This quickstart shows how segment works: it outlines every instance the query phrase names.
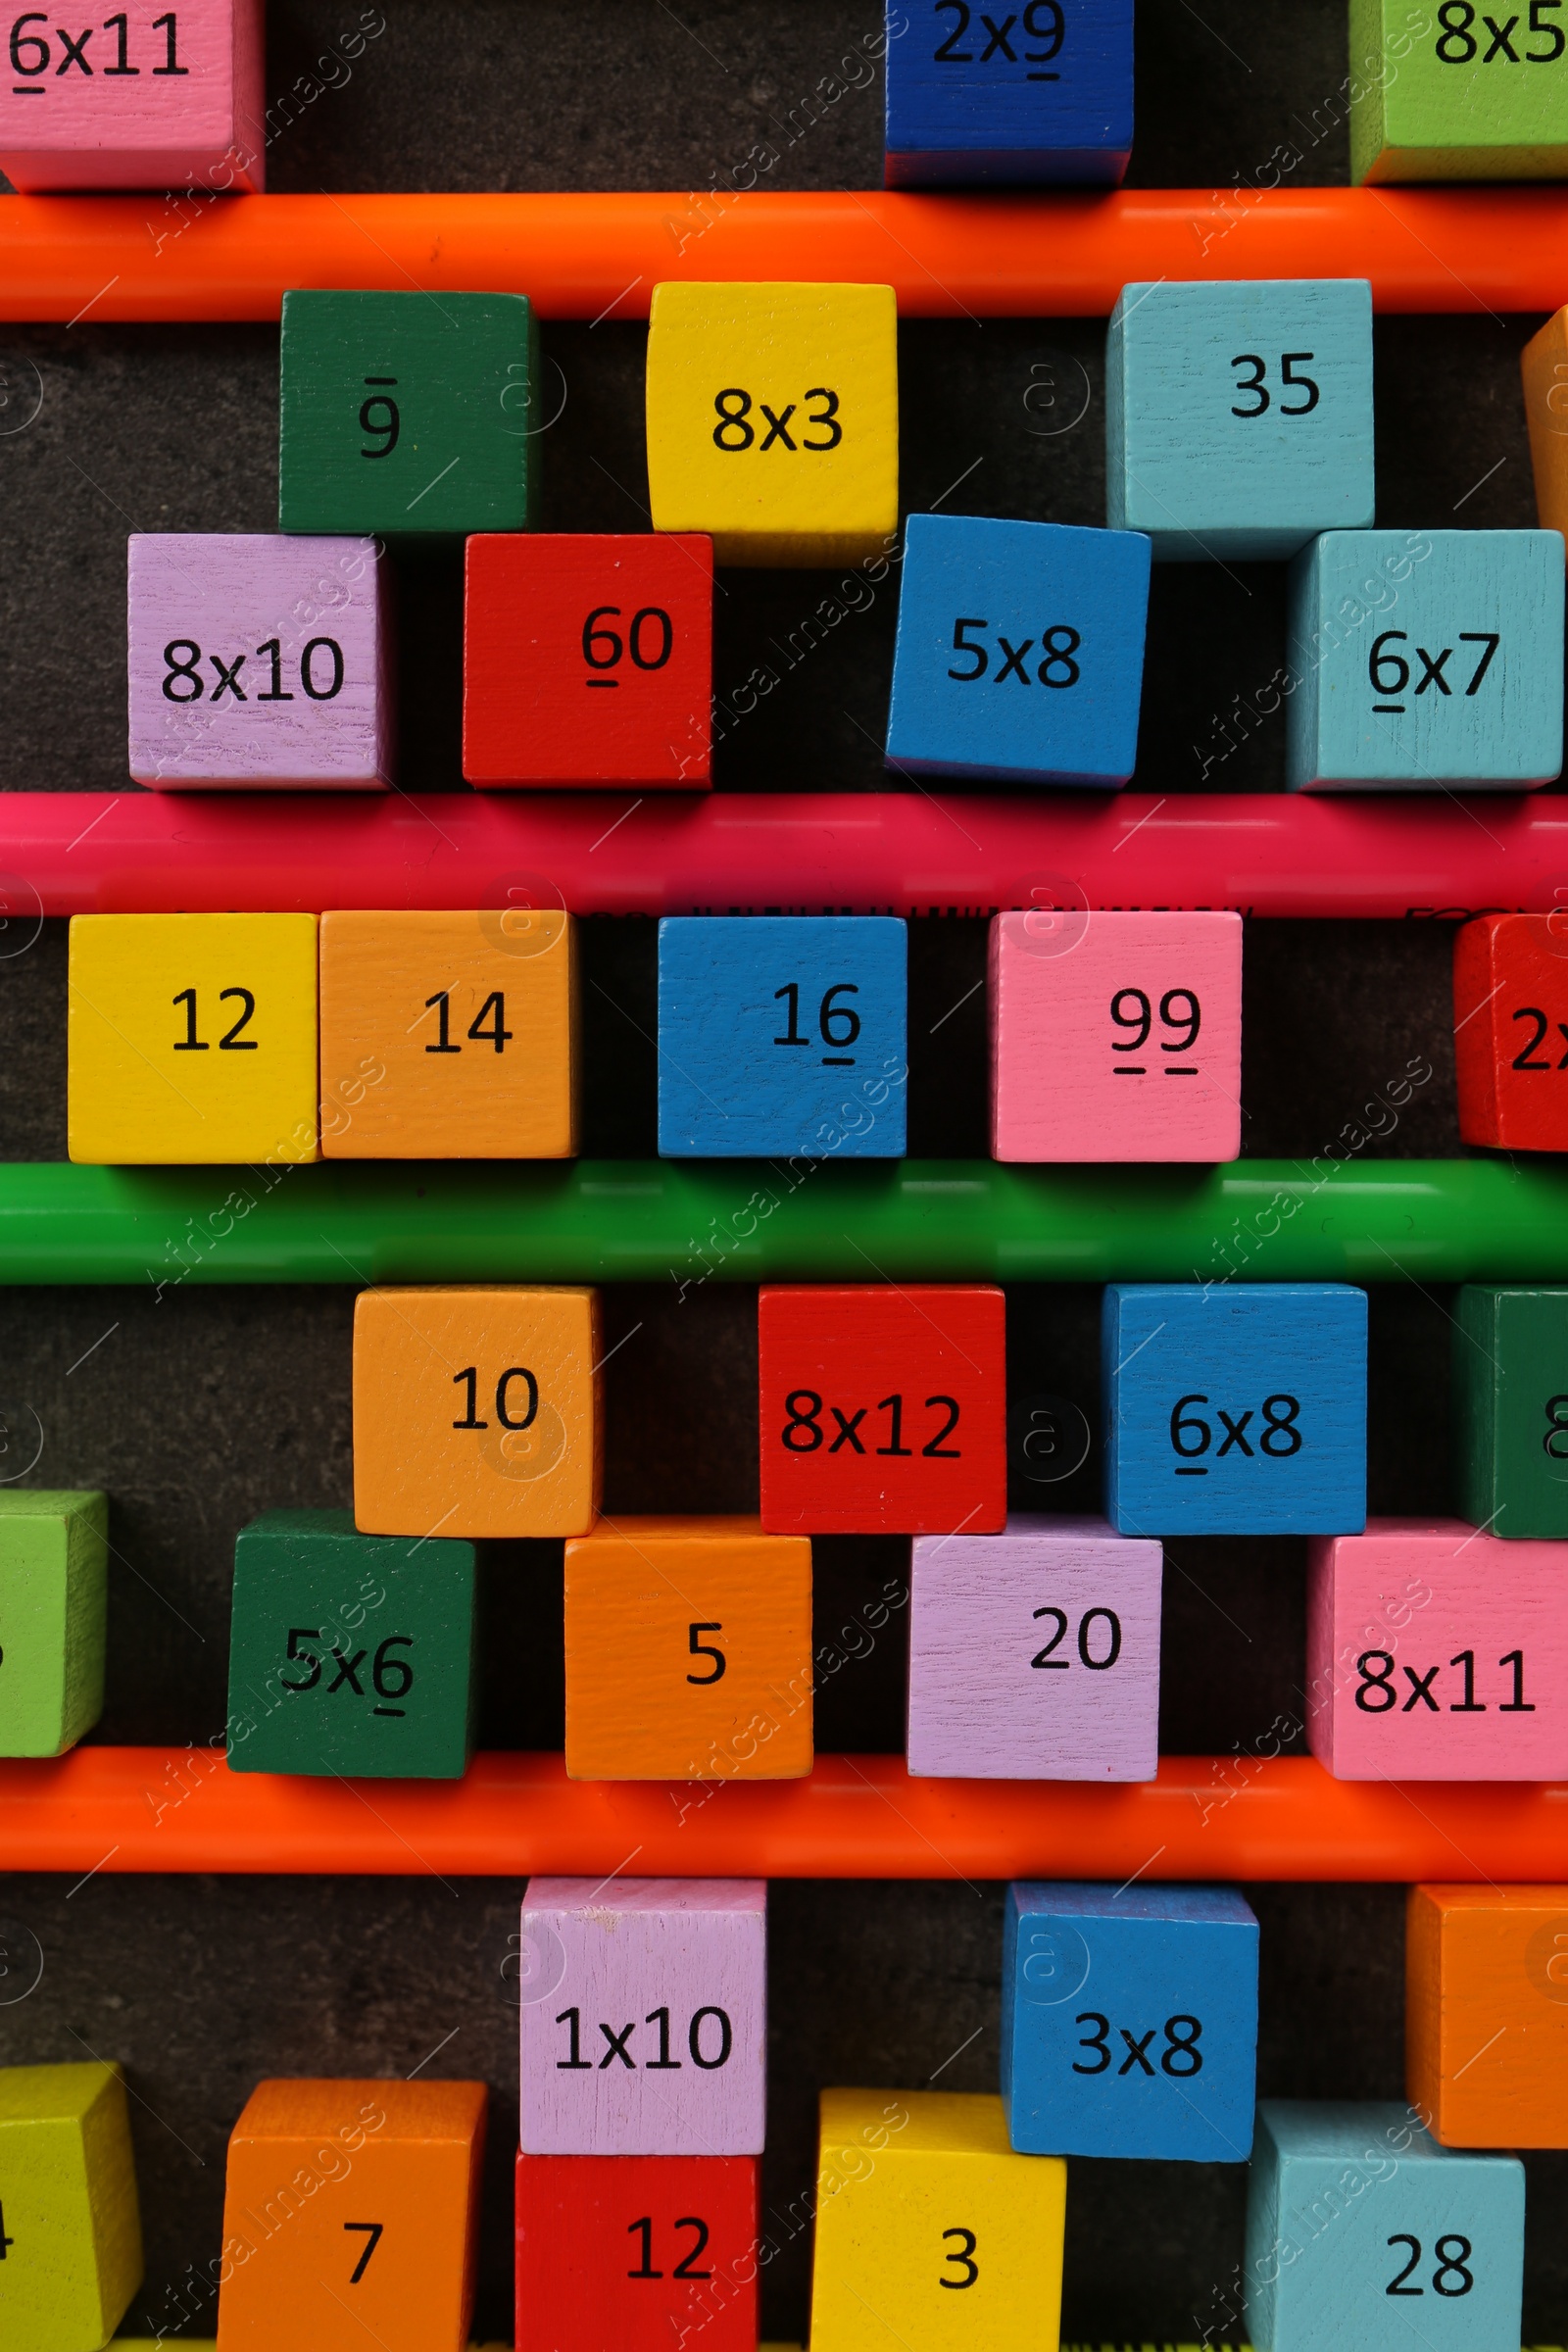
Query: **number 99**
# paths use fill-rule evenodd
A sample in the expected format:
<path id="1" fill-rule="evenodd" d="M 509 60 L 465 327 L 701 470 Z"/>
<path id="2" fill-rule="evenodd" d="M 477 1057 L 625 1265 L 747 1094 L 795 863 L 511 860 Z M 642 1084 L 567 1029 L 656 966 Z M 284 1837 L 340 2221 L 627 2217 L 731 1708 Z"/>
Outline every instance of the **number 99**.
<path id="1" fill-rule="evenodd" d="M 1190 1052 L 1200 1034 L 1201 1017 L 1200 1002 L 1192 990 L 1181 988 L 1167 991 L 1159 1001 L 1159 1020 L 1164 1027 L 1183 1032 L 1179 1037 L 1161 1041 L 1161 1051 L 1175 1055 Z M 1153 1015 L 1150 998 L 1142 989 L 1126 988 L 1117 992 L 1110 1002 L 1110 1017 L 1116 1026 L 1136 1032 L 1129 1040 L 1112 1042 L 1112 1052 L 1137 1053 L 1145 1047 L 1152 1031 Z"/>

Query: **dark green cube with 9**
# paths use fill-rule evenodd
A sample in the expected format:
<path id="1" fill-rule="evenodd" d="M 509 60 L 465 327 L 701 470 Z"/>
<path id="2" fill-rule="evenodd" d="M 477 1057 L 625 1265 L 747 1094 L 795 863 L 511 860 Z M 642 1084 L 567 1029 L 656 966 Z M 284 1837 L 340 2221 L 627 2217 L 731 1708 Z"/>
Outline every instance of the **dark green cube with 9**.
<path id="1" fill-rule="evenodd" d="M 232 1611 L 227 1749 L 231 1770 L 317 1776 L 457 1779 L 465 1770 L 473 1745 L 475 1643 L 475 1550 L 467 1541 L 363 1536 L 348 1511 L 274 1510 L 250 1523 L 237 1538 Z"/>
<path id="2" fill-rule="evenodd" d="M 537 325 L 529 299 L 517 295 L 292 290 L 282 297 L 279 528 L 285 532 L 436 536 L 524 530 L 531 526 L 539 447 Z"/>
<path id="3" fill-rule="evenodd" d="M 1460 1509 L 1469 1522 L 1502 1538 L 1568 1538 L 1568 1288 L 1467 1285 L 1458 1290 L 1453 1364 Z"/>

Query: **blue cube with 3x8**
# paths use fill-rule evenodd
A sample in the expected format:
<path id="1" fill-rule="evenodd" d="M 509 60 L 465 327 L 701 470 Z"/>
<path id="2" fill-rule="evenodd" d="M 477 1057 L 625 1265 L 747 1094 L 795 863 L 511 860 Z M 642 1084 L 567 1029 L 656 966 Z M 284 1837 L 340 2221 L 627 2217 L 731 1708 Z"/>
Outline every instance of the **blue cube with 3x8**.
<path id="1" fill-rule="evenodd" d="M 887 0 L 885 183 L 891 187 L 1018 185 L 1117 185 L 1125 174 L 1133 137 L 1133 0 L 1024 0 L 1023 6 L 988 14 L 964 0 Z"/>
<path id="2" fill-rule="evenodd" d="M 906 1150 L 906 925 L 895 917 L 665 917 L 659 932 L 659 1150 L 662 1157 L 806 1154 L 899 1158 Z"/>
<path id="3" fill-rule="evenodd" d="M 1023 2153 L 1240 2163 L 1251 2147 L 1255 2088 L 1259 1932 L 1256 1918 L 1235 1890 L 1206 1886 L 1019 1883 L 1009 1886 L 1004 1916 L 1002 2005 L 1002 2090 L 1012 2147 Z"/>
<path id="4" fill-rule="evenodd" d="M 1030 783 L 1119 787 L 1132 774 L 1136 758 L 1151 566 L 1150 542 L 1142 533 L 1012 520 L 911 514 L 906 522 L 886 758 L 888 767 L 905 772 L 968 775 Z"/>
<path id="5" fill-rule="evenodd" d="M 1557 777 L 1563 755 L 1565 581 L 1563 535 L 1556 530 L 1332 531 L 1315 540 L 1296 559 L 1290 581 L 1288 660 L 1296 684 L 1287 707 L 1287 782 L 1292 789 L 1360 791 L 1530 788 Z"/>
<path id="6" fill-rule="evenodd" d="M 1407 2105 L 1377 2102 L 1265 2100 L 1259 2104 L 1248 2201 L 1246 2262 L 1249 2332 L 1257 2352 L 1512 2352 L 1521 2335 L 1525 2187 L 1524 2167 L 1512 2156 L 1452 2151 L 1431 2139 Z"/>
<path id="7" fill-rule="evenodd" d="M 1102 1336 L 1107 1516 L 1122 1535 L 1360 1533 L 1366 1516 L 1367 1299 L 1364 1291 L 1341 1284 L 1109 1285 L 1104 1294 Z"/>
<path id="8" fill-rule="evenodd" d="M 1368 280 L 1327 279 L 1214 283 L 1141 283 L 1124 286 L 1112 314 L 1106 344 L 1107 522 L 1151 534 L 1155 561 L 1282 560 L 1295 555 L 1315 533 L 1368 526 L 1374 518 L 1373 310 Z"/>

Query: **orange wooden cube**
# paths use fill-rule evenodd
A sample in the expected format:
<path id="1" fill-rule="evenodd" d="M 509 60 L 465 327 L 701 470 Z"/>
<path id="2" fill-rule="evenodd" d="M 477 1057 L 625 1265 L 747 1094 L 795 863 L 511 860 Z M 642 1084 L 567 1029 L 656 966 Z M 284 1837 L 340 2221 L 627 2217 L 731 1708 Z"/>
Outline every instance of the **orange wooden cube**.
<path id="1" fill-rule="evenodd" d="M 570 1778 L 598 1780 L 786 1779 L 807 1775 L 812 1767 L 811 1554 L 809 1538 L 765 1536 L 758 1518 L 717 1516 L 607 1519 L 565 1547 L 565 1769 Z"/>
<path id="2" fill-rule="evenodd" d="M 593 1290 L 471 1285 L 369 1289 L 358 1297 L 354 1327 L 353 1433 L 356 1525 L 362 1533 L 478 1538 L 586 1535 L 597 1517 L 601 1472 L 599 1301 Z"/>
<path id="3" fill-rule="evenodd" d="M 256 2087 L 230 2136 L 226 2180 L 218 2329 L 218 2352 L 362 2352 L 368 2343 L 388 2352 L 464 2352 L 471 2311 L 487 2091 L 480 2082 L 271 2080 Z"/>
<path id="4" fill-rule="evenodd" d="M 1568 533 L 1568 310 L 1558 310 L 1523 349 L 1521 365 L 1539 524 Z"/>
<path id="5" fill-rule="evenodd" d="M 1438 1885 L 1414 1886 L 1408 1898 L 1406 1941 L 1406 2089 L 1411 2105 L 1442 2145 L 1476 2148 L 1568 2148 L 1568 1886 Z"/>
<path id="6" fill-rule="evenodd" d="M 330 911 L 320 922 L 320 1081 L 322 1154 L 329 1157 L 562 1158 L 575 1152 L 575 939 L 571 916 L 550 908 L 518 917 L 512 911 Z"/>

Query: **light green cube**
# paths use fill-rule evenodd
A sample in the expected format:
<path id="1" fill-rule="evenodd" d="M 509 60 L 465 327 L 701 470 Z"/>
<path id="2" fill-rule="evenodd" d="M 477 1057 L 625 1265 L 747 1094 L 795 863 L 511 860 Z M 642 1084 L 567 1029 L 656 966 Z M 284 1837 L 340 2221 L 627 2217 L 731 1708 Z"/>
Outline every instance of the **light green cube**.
<path id="1" fill-rule="evenodd" d="M 0 2264 L 0 2352 L 97 2352 L 112 2337 L 143 2277 L 143 2251 L 125 2088 L 119 2065 L 76 2063 L 0 2069 L 0 2231 L 5 2259 Z"/>
<path id="2" fill-rule="evenodd" d="M 102 1492 L 0 1491 L 0 1757 L 54 1756 L 72 1747 L 98 1719 L 103 1707 L 106 1648 L 108 1498 Z"/>
<path id="3" fill-rule="evenodd" d="M 1419 8 L 1412 0 L 1349 0 L 1351 177 L 1355 183 L 1438 180 L 1568 178 L 1568 0 L 1519 0 L 1516 7 L 1489 13 L 1469 0 L 1437 0 Z"/>

